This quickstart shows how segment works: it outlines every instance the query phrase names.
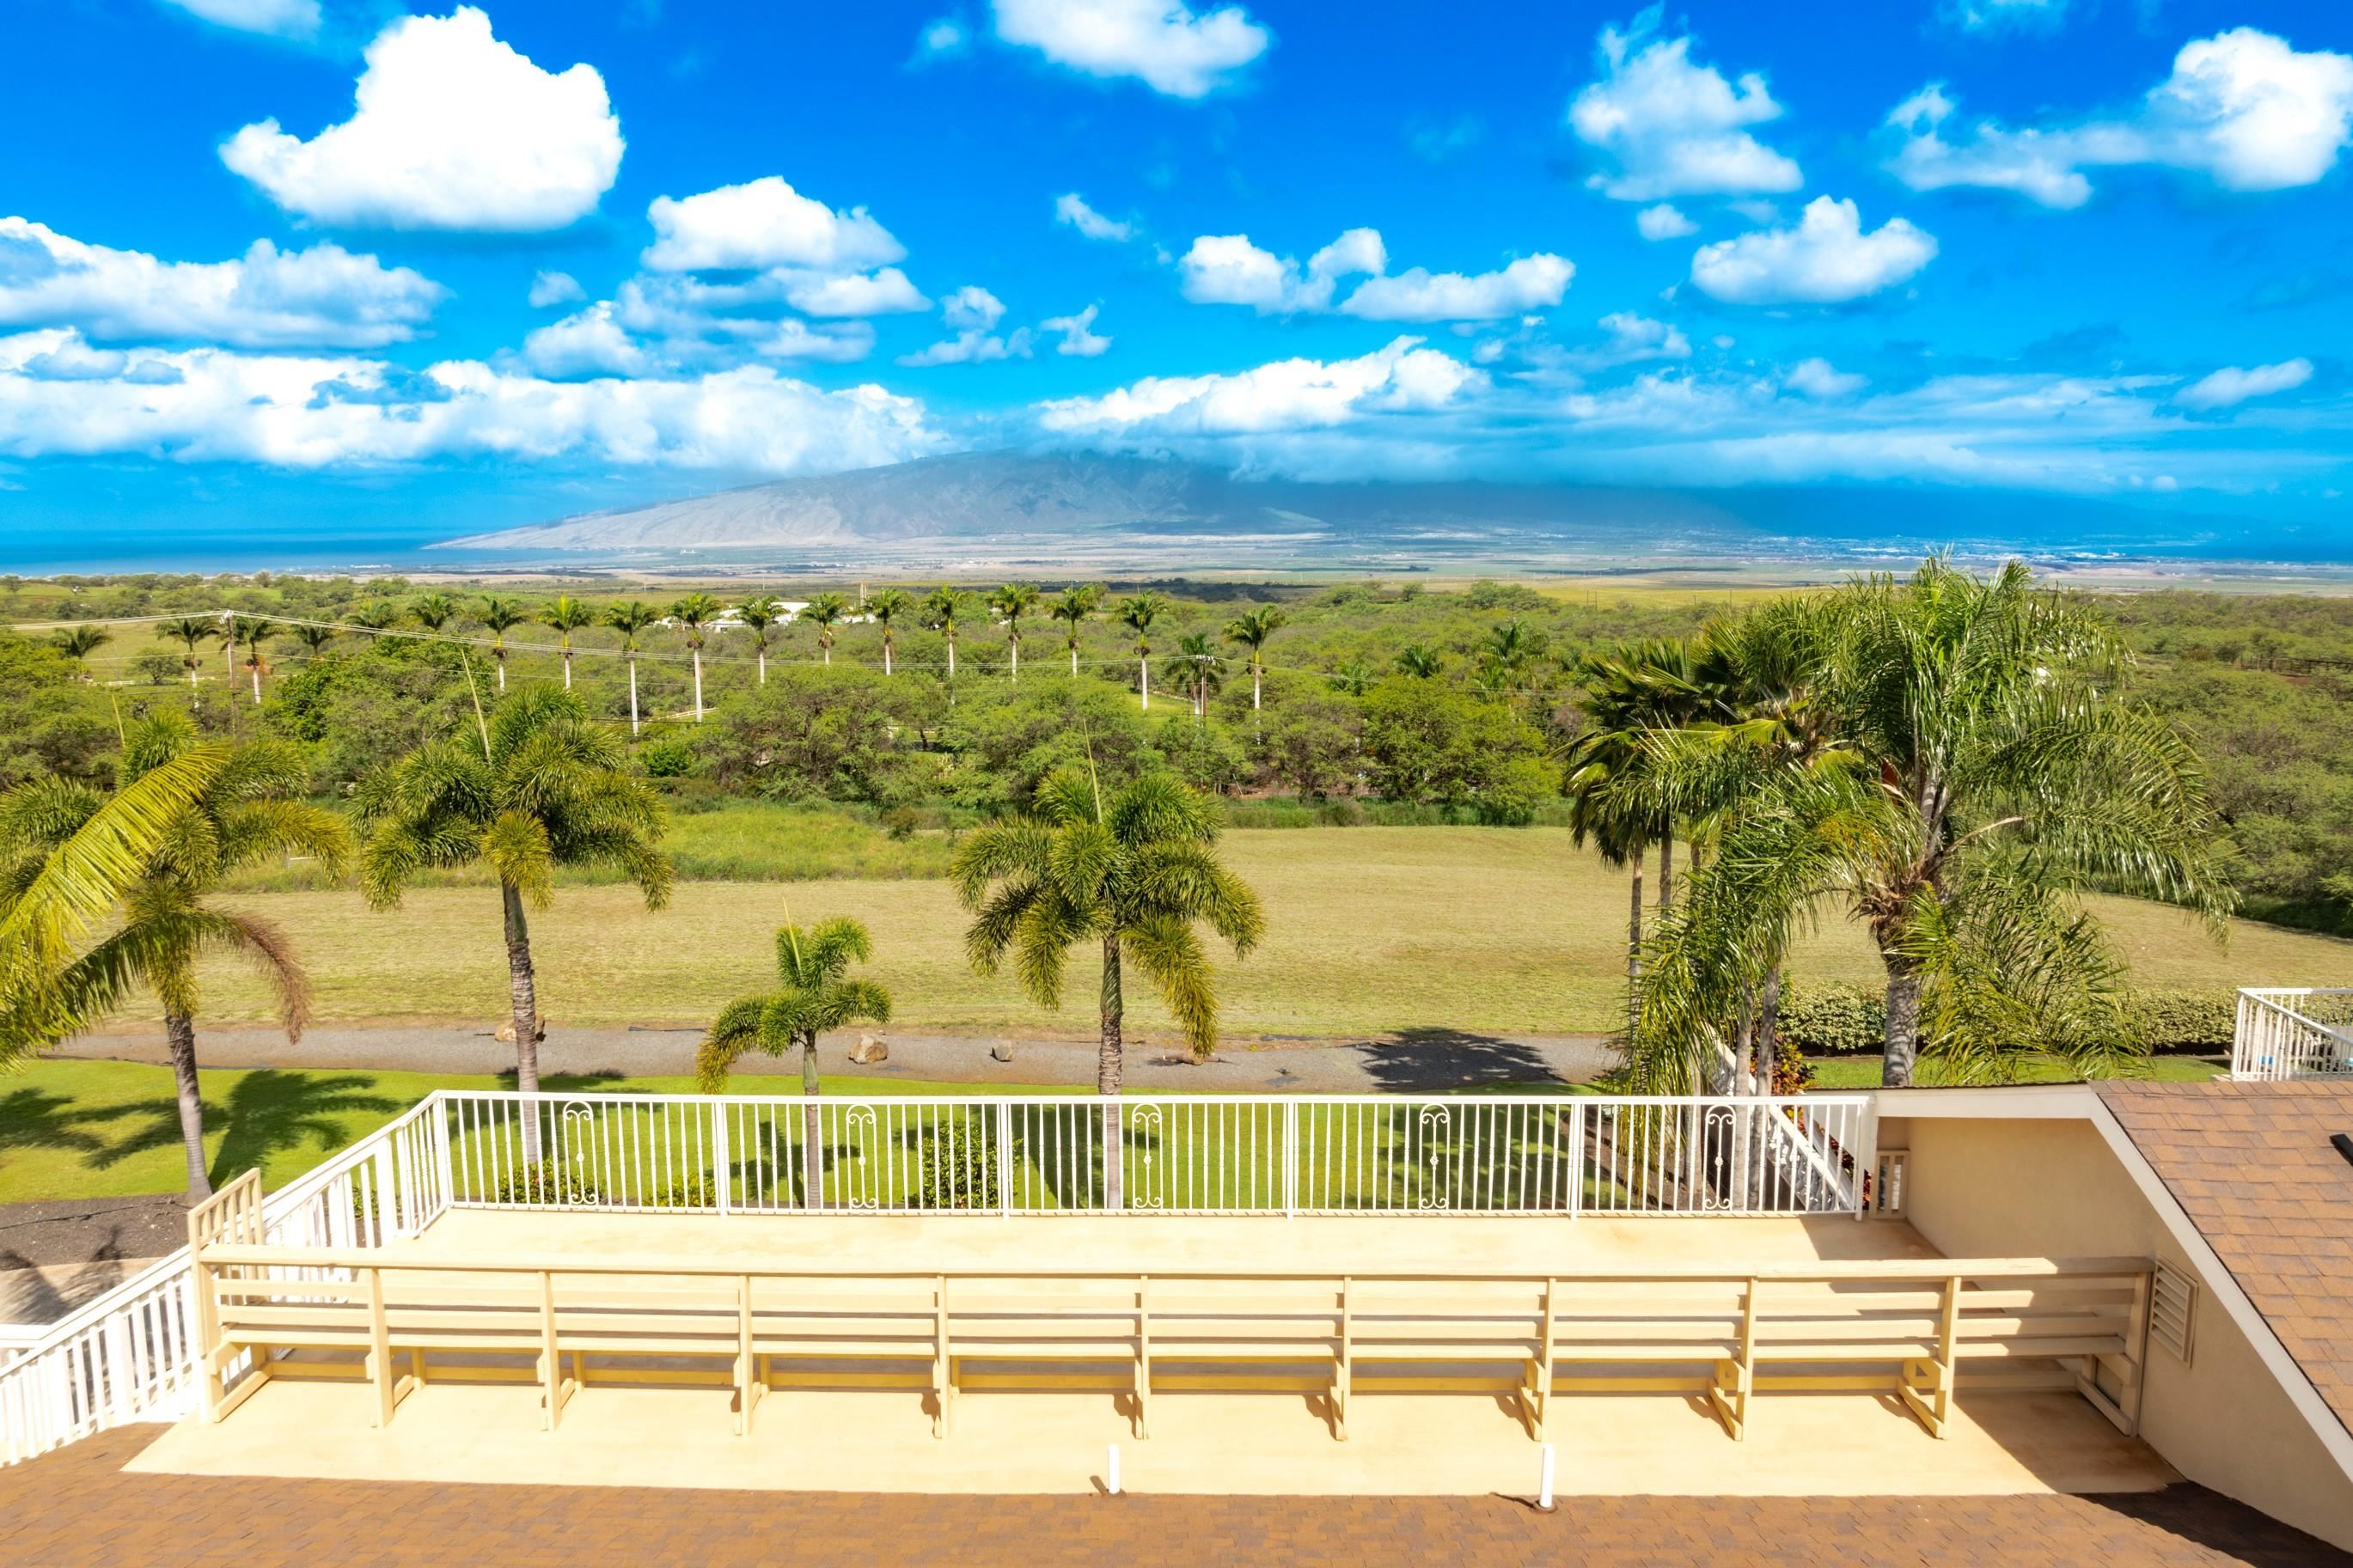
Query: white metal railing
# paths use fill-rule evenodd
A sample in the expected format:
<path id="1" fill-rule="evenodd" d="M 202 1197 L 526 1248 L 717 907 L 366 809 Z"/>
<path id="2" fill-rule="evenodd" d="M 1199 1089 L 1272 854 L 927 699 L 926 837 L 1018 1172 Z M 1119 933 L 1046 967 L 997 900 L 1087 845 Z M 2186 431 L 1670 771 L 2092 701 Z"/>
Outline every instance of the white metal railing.
<path id="1" fill-rule="evenodd" d="M 446 1091 L 449 1203 L 458 1206 L 765 1213 L 937 1211 L 1024 1215 L 1122 1212 L 1175 1215 L 1859 1214 L 1873 1147 L 1873 1101 L 1865 1095 L 1791 1098 L 1137 1096 L 1109 1102 L 1088 1096 L 818 1099 Z M 526 1118 L 538 1120 L 540 1160 L 527 1158 Z"/>
<path id="2" fill-rule="evenodd" d="M 2302 988 L 2242 988 L 2239 993 L 2231 1074 L 2236 1080 L 2267 1080 L 2353 1073 L 2353 989 Z"/>
<path id="3" fill-rule="evenodd" d="M 184 1247 L 16 1347 L 0 1370 L 0 1464 L 16 1463 L 102 1430 L 132 1422 L 176 1419 L 188 1409 L 195 1394 L 197 1363 L 189 1253 Z M 422 1227 L 448 1204 L 439 1107 L 429 1099 L 276 1194 L 264 1204 L 264 1237 L 274 1245 L 369 1248 Z"/>

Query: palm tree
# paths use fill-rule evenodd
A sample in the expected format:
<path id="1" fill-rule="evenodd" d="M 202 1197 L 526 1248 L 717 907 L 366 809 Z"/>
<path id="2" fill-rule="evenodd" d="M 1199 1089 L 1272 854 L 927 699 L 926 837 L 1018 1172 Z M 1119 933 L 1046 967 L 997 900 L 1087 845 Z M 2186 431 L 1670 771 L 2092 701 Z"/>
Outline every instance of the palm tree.
<path id="1" fill-rule="evenodd" d="M 885 674 L 892 674 L 895 643 L 894 623 L 897 618 L 912 611 L 913 598 L 902 589 L 892 587 L 882 590 L 871 597 L 865 605 L 866 613 L 881 627 Z"/>
<path id="2" fill-rule="evenodd" d="M 459 607 L 457 600 L 446 593 L 432 593 L 420 597 L 408 610 L 410 616 L 427 631 L 439 632 L 457 616 Z"/>
<path id="3" fill-rule="evenodd" d="M 216 617 L 189 616 L 164 621 L 156 626 L 158 638 L 182 641 L 184 647 L 183 663 L 193 692 L 196 689 L 200 662 L 196 655 L 197 645 L 217 635 L 218 623 Z"/>
<path id="4" fill-rule="evenodd" d="M 1184 634 L 1172 661 L 1179 689 L 1190 691 L 1193 712 L 1198 722 L 1205 718 L 1208 694 L 1222 685 L 1226 662 L 1206 631 Z"/>
<path id="5" fill-rule="evenodd" d="M 250 678 L 253 700 L 258 706 L 261 700 L 260 677 L 269 668 L 261 654 L 261 644 L 278 634 L 280 628 L 277 623 L 266 617 L 251 616 L 237 616 L 231 620 L 231 642 L 243 644 L 248 652 L 243 664 Z"/>
<path id="6" fill-rule="evenodd" d="M 611 730 L 592 721 L 578 699 L 549 682 L 522 686 L 478 723 L 478 738 L 433 740 L 361 782 L 353 803 L 367 833 L 360 867 L 361 888 L 375 908 L 396 908 L 406 887 L 425 870 L 482 864 L 500 884 L 520 1091 L 537 1092 L 540 1015 L 525 909 L 549 907 L 557 867 L 614 866 L 640 888 L 649 910 L 666 904 L 671 882 L 671 864 L 660 846 L 664 824 L 659 798 L 646 782 L 628 772 L 626 746 Z M 536 1116 L 524 1119 L 526 1159 L 538 1163 Z"/>
<path id="7" fill-rule="evenodd" d="M 777 1057 L 797 1047 L 800 1051 L 805 1123 L 805 1202 L 814 1204 L 821 1192 L 824 1165 L 818 1100 L 822 1092 L 816 1049 L 819 1034 L 856 1022 L 888 1023 L 892 1006 L 887 990 L 871 981 L 847 978 L 850 963 L 871 960 L 871 941 L 866 927 L 853 919 L 836 916 L 804 931 L 788 918 L 775 939 L 780 984 L 776 992 L 739 998 L 722 1010 L 697 1054 L 698 1088 L 705 1094 L 724 1094 L 730 1069 L 744 1052 L 754 1047 Z"/>
<path id="8" fill-rule="evenodd" d="M 527 608 L 515 599 L 491 595 L 483 596 L 482 607 L 478 618 L 492 634 L 492 651 L 497 668 L 498 689 L 502 694 L 506 689 L 506 650 L 503 645 L 503 634 L 507 630 L 528 622 L 532 617 Z"/>
<path id="9" fill-rule="evenodd" d="M 834 626 L 850 614 L 850 608 L 843 594 L 829 591 L 815 595 L 800 611 L 800 618 L 817 626 L 818 630 L 818 637 L 825 664 L 829 666 L 831 650 L 836 637 Z"/>
<path id="10" fill-rule="evenodd" d="M 1400 673 L 1415 679 L 1425 679 L 1435 678 L 1443 667 L 1443 658 L 1425 644 L 1415 643 L 1399 651 L 1395 662 L 1395 668 Z"/>
<path id="11" fill-rule="evenodd" d="M 112 640 L 112 634 L 100 626 L 86 624 L 73 626 L 59 632 L 54 639 L 56 647 L 76 662 L 78 678 L 87 682 L 89 679 L 86 661 L 89 655 Z"/>
<path id="12" fill-rule="evenodd" d="M 596 614 L 593 607 L 568 595 L 558 596 L 542 614 L 543 622 L 559 632 L 559 644 L 564 673 L 565 689 L 571 689 L 573 679 L 572 635 L 596 623 Z"/>
<path id="13" fill-rule="evenodd" d="M 335 626 L 322 623 L 306 621 L 294 624 L 289 629 L 290 635 L 304 646 L 309 658 L 315 659 L 340 634 Z"/>
<path id="14" fill-rule="evenodd" d="M 199 746 L 192 722 L 178 712 L 160 711 L 137 722 L 125 737 L 115 795 L 105 795 L 75 782 L 49 779 L 21 786 L 0 803 L 0 862 L 5 862 L 8 892 L 22 896 L 75 839 L 111 832 L 136 842 L 132 874 L 120 888 L 113 930 L 59 972 L 54 994 L 70 1016 L 86 1025 L 144 991 L 162 1003 L 185 1156 L 186 1194 L 191 1203 L 209 1197 L 195 1035 L 200 998 L 197 962 L 210 952 L 233 955 L 253 963 L 271 987 L 290 1041 L 299 1040 L 308 1017 L 308 982 L 285 934 L 267 920 L 215 905 L 211 897 L 229 873 L 294 852 L 314 857 L 331 876 L 340 874 L 349 846 L 342 816 L 301 798 L 309 786 L 309 767 L 297 749 L 280 742 L 250 742 L 229 749 Z M 142 832 L 118 821 L 141 780 L 193 763 L 204 769 L 204 784 Z"/>
<path id="15" fill-rule="evenodd" d="M 706 592 L 696 591 L 673 604 L 670 614 L 685 629 L 686 640 L 692 658 L 695 721 L 702 723 L 704 714 L 702 655 L 706 640 L 705 627 L 723 614 L 723 606 L 717 598 Z"/>
<path id="16" fill-rule="evenodd" d="M 988 610 L 1001 619 L 1006 628 L 1010 658 L 1010 679 L 1018 683 L 1021 617 L 1037 605 L 1040 593 L 1033 584 L 1015 582 L 999 587 L 988 599 Z"/>
<path id="17" fill-rule="evenodd" d="M 757 664 L 757 683 L 765 688 L 765 656 L 769 646 L 771 631 L 784 617 L 776 600 L 768 595 L 754 595 L 739 605 L 736 612 L 738 621 L 752 632 Z"/>
<path id="18" fill-rule="evenodd" d="M 609 606 L 605 613 L 606 624 L 622 633 L 624 652 L 628 668 L 631 734 L 638 735 L 640 727 L 637 666 L 640 635 L 648 628 L 657 624 L 659 618 L 652 607 L 633 599 L 625 604 Z"/>
<path id="19" fill-rule="evenodd" d="M 1149 710 L 1149 630 L 1155 621 L 1170 609 L 1170 601 L 1156 592 L 1148 590 L 1122 601 L 1117 611 L 1120 621 L 1135 633 L 1134 651 L 1138 658 L 1139 689 L 1142 710 Z"/>
<path id="20" fill-rule="evenodd" d="M 1335 689 L 1349 696 L 1360 698 L 1366 695 L 1376 679 L 1374 672 L 1366 662 L 1360 658 L 1343 662 L 1326 676 L 1327 684 Z"/>
<path id="21" fill-rule="evenodd" d="M 964 596 L 952 585 L 943 585 L 927 595 L 920 607 L 924 625 L 940 632 L 945 644 L 950 702 L 954 702 L 954 684 L 956 669 L 956 648 L 958 618 L 964 607 Z"/>
<path id="22" fill-rule="evenodd" d="M 347 624 L 371 630 L 382 630 L 396 626 L 403 614 L 400 607 L 390 599 L 379 598 L 347 612 L 343 618 Z"/>
<path id="23" fill-rule="evenodd" d="M 1249 647 L 1252 691 L 1252 707 L 1254 713 L 1262 708 L 1262 647 L 1273 632 L 1285 623 L 1286 618 L 1280 607 L 1271 605 L 1254 607 L 1229 622 L 1223 633 L 1225 640 Z"/>
<path id="24" fill-rule="evenodd" d="M 2070 596 L 2036 590 L 2021 563 L 1983 579 L 1933 558 L 1906 582 L 1878 574 L 1841 589 L 1823 607 L 1828 631 L 1806 671 L 1831 743 L 1812 766 L 1790 767 L 1762 744 L 1723 744 L 1717 736 L 1655 733 L 1645 740 L 1660 797 L 1716 810 L 1715 850 L 1656 942 L 1631 1063 L 1638 1077 L 1659 1086 L 1689 1079 L 1706 1045 L 1822 906 L 1841 908 L 1869 929 L 1887 973 L 1884 1084 L 1912 1083 L 1924 1038 L 1953 1078 L 2000 1078 L 2033 1053 L 2098 1070 L 2113 1064 L 2124 1030 L 2115 1007 L 2120 966 L 2079 897 L 2091 889 L 2149 896 L 2196 909 L 2219 929 L 2231 906 L 2221 830 L 2195 752 L 2165 721 L 2118 695 L 2129 663 L 2114 628 Z"/>
<path id="25" fill-rule="evenodd" d="M 965 942 L 974 969 L 993 975 L 1010 953 L 1023 989 L 1042 1006 L 1060 1006 L 1067 951 L 1084 941 L 1100 943 L 1098 1092 L 1103 1096 L 1104 1148 L 1120 1148 L 1118 1101 L 1124 1066 L 1124 961 L 1133 961 L 1150 979 L 1199 1058 L 1214 1047 L 1218 1021 L 1213 973 L 1195 929 L 1205 922 L 1242 958 L 1262 936 L 1263 920 L 1256 897 L 1215 855 L 1219 823 L 1208 799 L 1166 775 L 1147 774 L 1124 786 L 1106 801 L 1097 775 L 1064 769 L 1050 776 L 1036 793 L 1032 816 L 985 825 L 965 837 L 951 865 L 959 895 L 975 917 Z M 1121 1161 L 1106 1161 L 1107 1204 L 1122 1207 Z"/>
<path id="26" fill-rule="evenodd" d="M 1102 589 L 1092 584 L 1071 584 L 1049 606 L 1048 613 L 1053 619 L 1067 623 L 1066 643 L 1071 663 L 1071 674 L 1074 679 L 1078 673 L 1081 626 L 1093 613 L 1101 600 Z"/>

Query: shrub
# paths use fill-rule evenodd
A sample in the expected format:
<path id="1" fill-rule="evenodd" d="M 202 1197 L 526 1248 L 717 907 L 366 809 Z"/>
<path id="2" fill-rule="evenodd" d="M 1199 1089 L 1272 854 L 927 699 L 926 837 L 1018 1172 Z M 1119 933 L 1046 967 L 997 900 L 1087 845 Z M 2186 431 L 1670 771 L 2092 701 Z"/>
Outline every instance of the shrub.
<path id="1" fill-rule="evenodd" d="M 1802 985 L 1792 982 L 1783 987 L 1778 1022 L 1781 1040 L 1810 1055 L 1865 1053 L 1879 1050 L 1884 1044 L 1884 1000 L 1849 985 Z"/>
<path id="2" fill-rule="evenodd" d="M 1000 1204 L 997 1134 L 994 1125 L 973 1117 L 955 1117 L 942 1120 L 920 1134 L 917 1206 L 929 1209 L 994 1209 Z M 1020 1153 L 1018 1136 L 1012 1152 L 1017 1161 Z"/>
<path id="3" fill-rule="evenodd" d="M 589 1173 L 553 1159 L 535 1164 L 518 1164 L 493 1184 L 488 1201 L 499 1205 L 556 1205 L 588 1207 L 602 1206 L 607 1200 Z M 711 1170 L 685 1177 L 669 1188 L 649 1194 L 629 1193 L 638 1205 L 659 1208 L 708 1208 L 716 1206 L 716 1181 Z M 611 1201 L 620 1203 L 622 1197 L 617 1194 Z"/>
<path id="4" fill-rule="evenodd" d="M 2236 1020 L 2236 997 L 2232 994 L 2138 990 L 2128 996 L 2126 1007 L 2136 1035 L 2153 1051 L 2213 1052 L 2229 1050 L 2232 1043 Z"/>
<path id="5" fill-rule="evenodd" d="M 648 776 L 657 779 L 682 779 L 696 770 L 697 757 L 692 742 L 681 737 L 670 737 L 648 742 L 640 750 L 639 756 Z"/>

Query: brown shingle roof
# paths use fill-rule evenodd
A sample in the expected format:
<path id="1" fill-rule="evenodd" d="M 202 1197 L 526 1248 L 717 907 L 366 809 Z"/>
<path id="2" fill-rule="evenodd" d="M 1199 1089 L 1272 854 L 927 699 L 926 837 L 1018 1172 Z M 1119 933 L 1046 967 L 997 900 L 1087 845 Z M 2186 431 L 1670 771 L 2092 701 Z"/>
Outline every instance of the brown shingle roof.
<path id="1" fill-rule="evenodd" d="M 2353 1133 L 2353 1080 L 2310 1079 L 2264 1083 L 2102 1083 L 2101 1098 L 2342 1423 L 2353 1431 L 2353 1166 L 2329 1142 L 2334 1132 Z"/>

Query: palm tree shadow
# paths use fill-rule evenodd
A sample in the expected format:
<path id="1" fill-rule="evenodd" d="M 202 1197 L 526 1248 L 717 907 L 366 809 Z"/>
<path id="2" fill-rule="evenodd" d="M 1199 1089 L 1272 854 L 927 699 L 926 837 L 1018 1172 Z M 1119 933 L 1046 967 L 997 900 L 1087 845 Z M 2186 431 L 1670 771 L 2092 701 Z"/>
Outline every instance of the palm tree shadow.
<path id="1" fill-rule="evenodd" d="M 1404 1027 L 1358 1048 L 1366 1073 L 1383 1092 L 1423 1092 L 1461 1089 L 1494 1088 L 1553 1080 L 1556 1075 L 1551 1064 L 1532 1047 L 1499 1037 L 1440 1026 Z"/>
<path id="2" fill-rule="evenodd" d="M 16 1151 L 60 1150 L 96 1153 L 105 1147 L 103 1141 L 87 1129 L 90 1124 L 142 1114 L 147 1108 L 138 1105 L 76 1108 L 71 1098 L 38 1089 L 23 1088 L 0 1098 L 0 1163 Z"/>
<path id="3" fill-rule="evenodd" d="M 322 1075 L 257 1068 L 239 1077 L 224 1102 L 206 1099 L 202 1109 L 207 1132 L 219 1132 L 219 1142 L 209 1166 L 209 1179 L 216 1185 L 248 1169 L 265 1167 L 275 1153 L 309 1146 L 323 1155 L 341 1150 L 370 1129 L 346 1126 L 341 1119 L 371 1113 L 388 1115 L 405 1108 L 403 1100 L 369 1090 L 374 1080 L 362 1075 Z M 152 1150 L 176 1146 L 182 1142 L 176 1100 L 157 1100 L 121 1109 L 147 1119 L 147 1126 L 96 1152 L 90 1163 L 101 1170 Z"/>

